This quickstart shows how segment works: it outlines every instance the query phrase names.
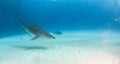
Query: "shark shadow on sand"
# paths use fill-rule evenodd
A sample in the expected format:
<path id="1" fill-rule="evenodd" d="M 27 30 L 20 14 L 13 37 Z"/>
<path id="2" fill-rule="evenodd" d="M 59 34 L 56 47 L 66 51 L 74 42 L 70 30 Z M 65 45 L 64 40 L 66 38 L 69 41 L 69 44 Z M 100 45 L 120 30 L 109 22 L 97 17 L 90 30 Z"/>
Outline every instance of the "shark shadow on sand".
<path id="1" fill-rule="evenodd" d="M 47 47 L 37 46 L 22 46 L 12 45 L 12 47 L 19 48 L 26 50 L 40 50 L 40 49 L 44 50 L 49 49 Z"/>

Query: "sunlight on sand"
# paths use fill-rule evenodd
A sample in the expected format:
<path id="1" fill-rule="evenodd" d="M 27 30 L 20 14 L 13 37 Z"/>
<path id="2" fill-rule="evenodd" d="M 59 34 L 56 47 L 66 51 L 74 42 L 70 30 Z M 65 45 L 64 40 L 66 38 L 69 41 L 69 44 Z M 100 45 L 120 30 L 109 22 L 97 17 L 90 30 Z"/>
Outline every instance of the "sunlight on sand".
<path id="1" fill-rule="evenodd" d="M 25 35 L 19 36 L 15 36 L 13 37 L 0 39 L 0 44 L 1 42 L 0 49 L 1 53 L 0 54 L 0 64 L 120 64 L 120 52 L 117 50 L 120 50 L 119 44 L 117 47 L 115 43 L 119 42 L 119 39 L 115 38 L 115 34 L 113 38 L 111 38 L 113 36 L 103 36 L 94 34 L 93 33 L 85 35 L 87 34 L 83 33 L 65 33 L 62 35 L 56 36 L 57 39 L 53 40 L 45 40 L 39 39 L 34 41 L 30 41 L 30 37 Z M 105 37 L 109 37 L 110 38 L 107 38 Z M 115 45 L 112 44 L 114 43 Z M 22 41 L 21 39 L 22 37 Z M 106 42 L 108 43 L 105 43 Z"/>

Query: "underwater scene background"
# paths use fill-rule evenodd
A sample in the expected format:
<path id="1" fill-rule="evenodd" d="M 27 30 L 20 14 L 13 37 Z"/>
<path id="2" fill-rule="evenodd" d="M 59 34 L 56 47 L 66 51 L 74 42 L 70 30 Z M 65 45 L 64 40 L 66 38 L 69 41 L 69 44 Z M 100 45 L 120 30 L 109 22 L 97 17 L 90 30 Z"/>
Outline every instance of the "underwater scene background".
<path id="1" fill-rule="evenodd" d="M 23 21 L 28 22 L 26 23 L 33 24 L 34 22 L 38 22 L 40 26 L 44 28 L 46 30 L 54 32 L 54 31 L 59 30 L 65 30 L 65 31 L 69 30 L 73 31 L 71 30 L 115 30 L 119 31 L 120 23 L 115 21 L 115 19 L 119 18 L 120 14 L 120 1 L 118 0 L 82 0 L 0 0 L 0 32 L 1 34 L 5 33 L 16 34 L 24 33 L 21 29 L 18 24 L 17 17 L 18 15 L 22 17 Z"/>
<path id="2" fill-rule="evenodd" d="M 0 64 L 120 64 L 120 11 L 120 0 L 0 0 Z M 32 33 L 32 36 L 27 34 Z"/>

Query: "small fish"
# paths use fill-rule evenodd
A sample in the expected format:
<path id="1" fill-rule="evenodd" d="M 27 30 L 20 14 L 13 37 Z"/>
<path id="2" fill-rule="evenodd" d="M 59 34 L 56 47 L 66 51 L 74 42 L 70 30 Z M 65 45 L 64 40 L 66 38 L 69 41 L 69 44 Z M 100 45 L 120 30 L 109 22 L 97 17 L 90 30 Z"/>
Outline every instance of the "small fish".
<path id="1" fill-rule="evenodd" d="M 63 33 L 61 31 L 58 31 L 54 32 L 54 34 L 61 35 Z"/>

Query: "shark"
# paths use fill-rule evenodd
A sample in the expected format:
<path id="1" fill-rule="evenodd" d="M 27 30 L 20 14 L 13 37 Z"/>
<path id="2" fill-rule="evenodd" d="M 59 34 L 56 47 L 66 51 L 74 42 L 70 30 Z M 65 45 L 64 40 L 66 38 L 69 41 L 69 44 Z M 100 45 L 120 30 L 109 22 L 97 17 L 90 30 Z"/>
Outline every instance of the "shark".
<path id="1" fill-rule="evenodd" d="M 23 21 L 20 16 L 19 18 L 18 16 L 18 22 L 21 27 L 30 35 L 32 35 L 32 39 L 30 40 L 34 40 L 39 38 L 48 39 L 55 39 L 55 37 L 49 33 L 38 26 L 38 23 L 34 23 L 33 26 L 29 25 L 24 22 Z"/>

